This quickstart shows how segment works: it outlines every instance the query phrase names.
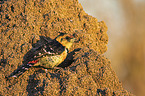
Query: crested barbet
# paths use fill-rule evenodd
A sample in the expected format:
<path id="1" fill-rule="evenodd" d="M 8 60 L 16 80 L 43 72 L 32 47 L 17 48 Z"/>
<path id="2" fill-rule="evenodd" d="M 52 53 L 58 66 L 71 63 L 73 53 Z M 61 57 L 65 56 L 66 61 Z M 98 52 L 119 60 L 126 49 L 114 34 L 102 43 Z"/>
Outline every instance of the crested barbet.
<path id="1" fill-rule="evenodd" d="M 24 73 L 26 71 L 33 66 L 41 66 L 45 68 L 54 68 L 58 66 L 60 64 L 66 59 L 68 52 L 68 51 L 71 47 L 72 45 L 75 41 L 74 35 L 69 35 L 65 33 L 59 33 L 61 34 L 56 37 L 56 38 L 52 40 L 51 38 L 51 40 L 46 38 L 47 37 L 40 37 L 40 41 L 42 38 L 43 40 L 40 45 L 33 48 L 32 49 L 29 53 L 27 57 L 26 57 L 28 61 L 26 64 L 24 64 L 21 66 L 16 70 L 9 76 L 7 77 L 18 77 Z"/>

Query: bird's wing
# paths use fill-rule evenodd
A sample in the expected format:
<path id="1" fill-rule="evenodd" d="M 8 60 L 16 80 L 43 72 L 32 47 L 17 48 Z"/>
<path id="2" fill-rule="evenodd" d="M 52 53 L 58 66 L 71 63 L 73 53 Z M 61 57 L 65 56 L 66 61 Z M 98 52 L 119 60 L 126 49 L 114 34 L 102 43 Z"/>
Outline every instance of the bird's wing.
<path id="1" fill-rule="evenodd" d="M 65 47 L 60 43 L 54 39 L 55 40 L 50 41 L 52 42 L 47 43 L 47 42 L 42 45 L 44 46 L 41 46 L 35 50 L 34 57 L 35 60 L 41 57 L 48 55 L 49 56 L 50 55 L 51 56 L 56 55 L 60 55 L 65 49 Z"/>
<path id="2" fill-rule="evenodd" d="M 36 44 L 34 48 L 33 48 L 29 51 L 28 51 L 24 57 L 24 62 L 25 60 L 26 64 L 30 61 L 37 60 L 37 59 L 46 55 L 51 55 L 49 56 L 57 55 L 61 54 L 65 49 L 65 47 L 60 43 L 54 39 L 55 40 L 53 40 L 49 38 L 43 37 L 44 36 L 40 37 L 40 42 L 39 40 L 38 44 Z"/>

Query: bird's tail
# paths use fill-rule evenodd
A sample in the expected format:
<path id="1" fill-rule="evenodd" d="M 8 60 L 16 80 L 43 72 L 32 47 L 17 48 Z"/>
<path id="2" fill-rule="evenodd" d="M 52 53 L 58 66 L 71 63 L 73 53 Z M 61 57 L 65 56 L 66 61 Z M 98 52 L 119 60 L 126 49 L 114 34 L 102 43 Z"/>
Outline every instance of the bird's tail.
<path id="1" fill-rule="evenodd" d="M 24 64 L 17 69 L 6 78 L 15 77 L 16 77 L 16 78 L 20 76 L 21 75 L 30 68 L 36 63 L 39 61 L 37 60 L 33 61 L 31 61 L 26 64 Z"/>

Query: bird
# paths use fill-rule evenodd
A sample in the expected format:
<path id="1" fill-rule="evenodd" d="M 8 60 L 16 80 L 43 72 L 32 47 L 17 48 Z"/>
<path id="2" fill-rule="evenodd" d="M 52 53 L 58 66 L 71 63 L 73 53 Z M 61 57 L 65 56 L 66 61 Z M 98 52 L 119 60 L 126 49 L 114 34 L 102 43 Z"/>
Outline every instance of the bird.
<path id="1" fill-rule="evenodd" d="M 21 75 L 30 68 L 34 66 L 41 66 L 47 69 L 48 68 L 56 68 L 54 67 L 58 68 L 56 67 L 63 62 L 66 58 L 69 51 L 71 47 L 75 41 L 76 39 L 75 40 L 75 35 L 70 35 L 66 33 L 61 33 L 54 39 L 49 39 L 43 36 L 40 37 L 40 41 L 37 46 L 35 44 L 34 48 L 31 49 L 28 53 L 27 55 L 26 53 L 25 60 L 28 62 L 24 64 L 23 64 L 6 78 L 15 77 L 19 77 Z"/>

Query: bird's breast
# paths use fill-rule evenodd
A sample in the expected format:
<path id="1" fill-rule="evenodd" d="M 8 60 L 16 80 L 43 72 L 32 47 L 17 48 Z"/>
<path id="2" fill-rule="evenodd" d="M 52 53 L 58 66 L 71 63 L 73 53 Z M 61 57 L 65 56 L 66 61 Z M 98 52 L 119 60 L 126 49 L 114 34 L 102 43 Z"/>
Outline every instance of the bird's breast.
<path id="1" fill-rule="evenodd" d="M 65 51 L 60 54 L 61 55 L 50 56 L 46 56 L 42 58 L 40 58 L 39 62 L 40 66 L 42 66 L 46 68 L 52 68 L 59 65 L 60 64 L 64 61 L 67 55 L 67 50 L 65 50 Z"/>

